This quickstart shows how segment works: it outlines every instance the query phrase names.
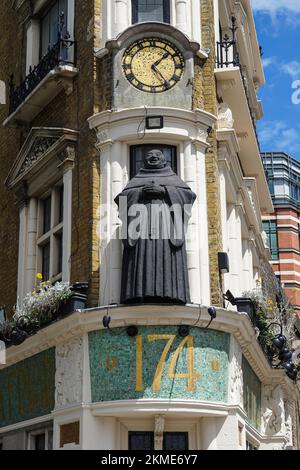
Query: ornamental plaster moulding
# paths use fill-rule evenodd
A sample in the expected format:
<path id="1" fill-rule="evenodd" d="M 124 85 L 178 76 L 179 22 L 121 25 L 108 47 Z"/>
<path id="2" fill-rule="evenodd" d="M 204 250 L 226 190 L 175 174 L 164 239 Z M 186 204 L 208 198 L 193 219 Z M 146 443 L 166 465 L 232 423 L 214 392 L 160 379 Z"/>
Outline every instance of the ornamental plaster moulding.
<path id="1" fill-rule="evenodd" d="M 189 40 L 188 37 L 175 27 L 169 24 L 157 22 L 146 22 L 144 23 L 139 23 L 132 25 L 129 27 L 115 38 L 106 42 L 105 47 L 100 49 L 95 53 L 96 57 L 101 58 L 114 49 L 121 49 L 127 46 L 128 43 L 133 41 L 138 37 L 152 37 L 156 35 L 163 35 L 171 38 L 179 43 L 181 47 L 195 55 L 197 55 L 203 59 L 207 59 L 209 51 L 201 48 L 199 43 Z"/>
<path id="2" fill-rule="evenodd" d="M 75 147 L 78 136 L 78 132 L 73 130 L 61 128 L 46 128 L 41 127 L 37 128 L 32 128 L 23 145 L 10 171 L 5 183 L 10 190 L 20 186 L 28 181 L 50 162 L 54 163 L 58 169 L 65 161 L 72 162 L 75 158 Z"/>

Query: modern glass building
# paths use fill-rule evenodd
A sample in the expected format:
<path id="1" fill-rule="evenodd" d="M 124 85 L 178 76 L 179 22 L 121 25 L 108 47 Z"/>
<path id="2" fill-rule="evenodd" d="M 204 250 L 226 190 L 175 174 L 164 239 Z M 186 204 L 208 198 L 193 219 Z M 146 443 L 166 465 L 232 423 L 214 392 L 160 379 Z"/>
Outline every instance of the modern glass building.
<path id="1" fill-rule="evenodd" d="M 300 162 L 283 152 L 270 152 L 261 154 L 275 210 L 273 214 L 268 217 L 263 217 L 263 223 L 265 231 L 268 236 L 268 241 L 271 253 L 271 262 L 276 275 L 285 288 L 286 292 L 296 310 L 300 311 L 300 231 L 299 227 L 300 223 Z"/>

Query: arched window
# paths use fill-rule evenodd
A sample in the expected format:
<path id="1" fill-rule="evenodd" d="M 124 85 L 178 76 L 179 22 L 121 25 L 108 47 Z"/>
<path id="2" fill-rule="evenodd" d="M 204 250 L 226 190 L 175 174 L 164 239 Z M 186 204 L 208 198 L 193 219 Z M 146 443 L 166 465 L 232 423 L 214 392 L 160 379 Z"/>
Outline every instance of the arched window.
<path id="1" fill-rule="evenodd" d="M 141 22 L 154 21 L 170 23 L 170 0 L 132 0 L 132 24 Z"/>

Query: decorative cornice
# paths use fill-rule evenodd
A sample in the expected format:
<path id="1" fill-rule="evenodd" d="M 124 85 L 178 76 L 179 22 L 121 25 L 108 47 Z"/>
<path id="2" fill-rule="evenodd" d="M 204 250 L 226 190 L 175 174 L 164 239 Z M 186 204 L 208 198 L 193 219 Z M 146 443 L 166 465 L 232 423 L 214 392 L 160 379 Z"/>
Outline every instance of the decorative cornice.
<path id="1" fill-rule="evenodd" d="M 35 140 L 33 145 L 30 151 L 27 155 L 23 164 L 20 169 L 18 174 L 17 177 L 21 176 L 24 172 L 30 170 L 31 166 L 40 159 L 45 152 L 50 148 L 51 148 L 53 144 L 57 141 L 57 137 L 37 137 Z"/>
<path id="2" fill-rule="evenodd" d="M 28 181 L 32 175 L 32 170 L 36 174 L 42 166 L 52 159 L 57 159 L 57 168 L 65 161 L 74 162 L 75 156 L 75 145 L 77 141 L 78 135 L 77 131 L 61 128 L 42 128 L 32 128 L 23 145 L 17 157 L 5 182 L 8 188 L 18 190 L 19 186 Z"/>

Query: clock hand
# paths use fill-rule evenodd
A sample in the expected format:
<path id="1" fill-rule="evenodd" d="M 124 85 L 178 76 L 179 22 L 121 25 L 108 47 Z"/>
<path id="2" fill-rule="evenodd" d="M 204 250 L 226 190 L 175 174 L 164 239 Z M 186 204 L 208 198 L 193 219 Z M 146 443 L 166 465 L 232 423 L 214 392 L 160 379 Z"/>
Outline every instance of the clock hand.
<path id="1" fill-rule="evenodd" d="M 169 52 L 165 52 L 167 53 L 163 54 L 163 56 L 154 63 L 153 66 L 156 66 L 160 64 L 160 62 L 169 56 Z"/>
<path id="2" fill-rule="evenodd" d="M 151 67 L 163 82 L 166 87 L 168 87 L 170 84 L 168 80 L 167 81 L 157 67 L 153 64 Z"/>

